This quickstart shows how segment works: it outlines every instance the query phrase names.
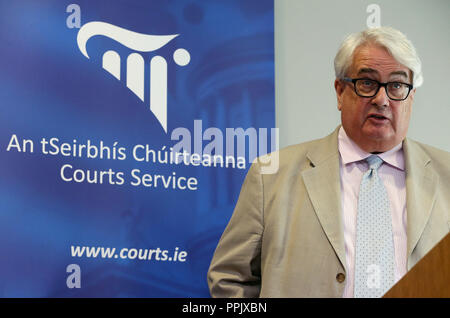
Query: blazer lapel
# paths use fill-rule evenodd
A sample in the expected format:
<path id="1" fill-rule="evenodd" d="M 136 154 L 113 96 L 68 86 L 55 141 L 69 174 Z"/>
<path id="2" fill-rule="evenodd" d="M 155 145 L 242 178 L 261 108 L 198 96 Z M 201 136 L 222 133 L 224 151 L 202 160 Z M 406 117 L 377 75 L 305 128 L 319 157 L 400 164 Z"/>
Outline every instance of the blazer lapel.
<path id="1" fill-rule="evenodd" d="M 343 267 L 346 268 L 345 253 L 342 224 L 341 202 L 339 156 L 337 142 L 339 127 L 332 134 L 322 140 L 320 144 L 306 155 L 311 163 L 312 168 L 302 172 L 304 182 L 316 214 L 327 237 L 336 253 Z"/>
<path id="2" fill-rule="evenodd" d="M 430 164 L 431 160 L 425 152 L 413 141 L 406 138 L 403 147 L 405 155 L 406 189 L 407 229 L 407 248 L 408 270 L 413 266 L 410 257 L 423 232 L 431 213 L 432 207 L 436 199 L 438 181 L 439 177 Z"/>

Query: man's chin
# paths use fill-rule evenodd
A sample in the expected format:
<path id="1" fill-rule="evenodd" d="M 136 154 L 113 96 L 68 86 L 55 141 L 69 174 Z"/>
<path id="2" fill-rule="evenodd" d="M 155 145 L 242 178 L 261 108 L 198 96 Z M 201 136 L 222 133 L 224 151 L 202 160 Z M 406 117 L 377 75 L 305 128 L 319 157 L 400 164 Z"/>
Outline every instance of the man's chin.
<path id="1" fill-rule="evenodd" d="M 392 140 L 395 135 L 390 125 L 386 125 L 378 126 L 368 125 L 368 127 L 365 127 L 362 132 L 364 136 L 368 139 L 373 140 L 377 142 L 389 141 Z"/>
<path id="2" fill-rule="evenodd" d="M 364 138 L 360 141 L 364 144 L 359 146 L 367 152 L 373 153 L 376 152 L 384 152 L 389 150 L 396 146 L 395 141 L 395 135 L 386 131 L 382 131 L 378 130 L 379 131 L 370 131 L 370 133 L 364 133 Z"/>

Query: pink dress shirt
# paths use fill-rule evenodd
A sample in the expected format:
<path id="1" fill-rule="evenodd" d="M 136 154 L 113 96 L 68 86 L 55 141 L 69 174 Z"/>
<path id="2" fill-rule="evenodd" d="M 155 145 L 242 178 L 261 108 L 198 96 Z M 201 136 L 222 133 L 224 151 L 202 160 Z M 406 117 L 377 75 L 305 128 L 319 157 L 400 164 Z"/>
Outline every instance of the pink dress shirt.
<path id="1" fill-rule="evenodd" d="M 341 126 L 338 137 L 338 147 L 340 155 L 340 174 L 341 196 L 345 250 L 346 256 L 347 276 L 346 285 L 342 296 L 347 298 L 354 296 L 355 252 L 357 205 L 360 185 L 363 175 L 368 169 L 368 164 L 363 160 L 372 155 L 360 149 L 346 134 L 345 130 Z M 404 154 L 401 143 L 387 152 L 378 154 L 384 161 L 378 171 L 380 177 L 385 185 L 390 202 L 391 211 L 395 261 L 395 283 L 407 272 L 406 265 L 407 259 L 406 254 L 407 248 L 406 225 L 406 195 Z"/>

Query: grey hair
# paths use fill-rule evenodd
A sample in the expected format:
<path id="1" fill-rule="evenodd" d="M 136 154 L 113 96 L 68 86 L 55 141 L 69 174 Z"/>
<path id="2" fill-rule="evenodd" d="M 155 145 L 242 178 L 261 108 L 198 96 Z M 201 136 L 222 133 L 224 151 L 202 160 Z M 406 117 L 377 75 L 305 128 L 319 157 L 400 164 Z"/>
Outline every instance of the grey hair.
<path id="1" fill-rule="evenodd" d="M 421 61 L 415 49 L 410 40 L 401 32 L 391 27 L 384 27 L 371 28 L 357 33 L 351 34 L 344 40 L 339 49 L 334 60 L 334 65 L 336 78 L 341 78 L 345 77 L 348 70 L 352 63 L 354 50 L 362 45 L 369 44 L 375 44 L 384 47 L 392 56 L 396 61 L 410 69 L 413 75 L 413 86 L 418 87 L 422 85 L 423 81 L 422 68 Z"/>

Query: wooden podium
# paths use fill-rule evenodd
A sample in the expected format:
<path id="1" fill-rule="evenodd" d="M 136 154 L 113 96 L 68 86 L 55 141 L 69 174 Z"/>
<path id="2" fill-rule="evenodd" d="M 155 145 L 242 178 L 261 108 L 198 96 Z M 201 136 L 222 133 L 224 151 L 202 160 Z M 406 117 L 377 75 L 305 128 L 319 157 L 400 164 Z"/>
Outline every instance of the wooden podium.
<path id="1" fill-rule="evenodd" d="M 382 297 L 384 298 L 427 298 L 434 297 L 445 298 L 450 297 L 450 234 L 448 234 L 426 255 L 400 280 Z"/>

